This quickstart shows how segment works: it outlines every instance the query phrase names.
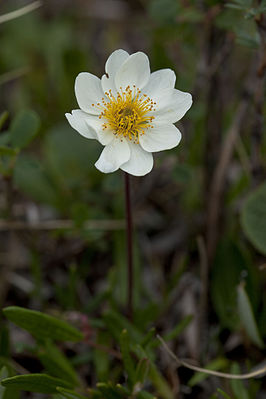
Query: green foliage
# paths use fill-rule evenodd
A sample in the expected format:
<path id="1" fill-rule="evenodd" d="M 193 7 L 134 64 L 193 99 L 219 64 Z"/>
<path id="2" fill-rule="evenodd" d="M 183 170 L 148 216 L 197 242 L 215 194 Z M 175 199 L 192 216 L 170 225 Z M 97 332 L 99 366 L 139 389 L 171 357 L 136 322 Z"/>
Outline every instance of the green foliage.
<path id="1" fill-rule="evenodd" d="M 64 321 L 51 316 L 40 312 L 19 307 L 15 306 L 4 308 L 3 312 L 6 317 L 11 321 L 16 324 L 20 327 L 30 332 L 35 338 L 43 340 L 44 339 L 51 339 L 61 341 L 79 341 L 83 339 L 82 333 L 75 328 Z"/>
<path id="2" fill-rule="evenodd" d="M 230 396 L 219 388 L 217 390 L 218 394 L 219 392 L 221 396 L 226 399 L 232 399 Z"/>
<path id="3" fill-rule="evenodd" d="M 234 395 L 235 395 L 236 399 L 251 399 L 249 395 L 248 391 L 243 382 L 244 381 L 238 380 L 233 380 L 233 378 L 230 382 L 231 387 Z M 240 369 L 238 365 L 235 363 L 234 363 L 231 368 L 231 373 L 235 374 L 239 374 L 240 373 Z"/>
<path id="4" fill-rule="evenodd" d="M 65 355 L 54 345 L 50 342 L 48 340 L 38 354 L 38 357 L 49 374 L 53 376 L 58 377 L 62 379 L 65 379 L 70 382 L 75 386 L 79 385 L 79 378 L 71 364 Z"/>
<path id="5" fill-rule="evenodd" d="M 239 321 L 237 302 L 237 286 L 244 277 L 246 279 L 247 289 L 253 299 L 254 303 L 256 303 L 256 289 L 255 291 L 256 277 L 255 271 L 249 264 L 249 260 L 245 257 L 245 253 L 231 241 L 227 241 L 220 244 L 217 251 L 212 272 L 212 280 L 211 291 L 213 304 L 222 324 L 227 327 L 233 329 L 237 328 Z"/>
<path id="6" fill-rule="evenodd" d="M 15 389 L 8 387 L 10 388 L 6 388 L 2 385 L 2 381 L 8 377 L 9 375 L 8 369 L 4 366 L 5 367 L 0 368 L 0 399 L 17 399 L 19 398 L 19 394 Z"/>
<path id="7" fill-rule="evenodd" d="M 41 162 L 35 158 L 28 155 L 26 156 L 24 155 L 19 157 L 16 163 L 14 173 L 14 182 L 17 188 L 32 198 L 38 201 L 54 205 L 57 203 L 57 198 L 53 187 Z"/>
<path id="8" fill-rule="evenodd" d="M 57 392 L 57 387 L 62 387 L 71 388 L 71 384 L 67 383 L 66 381 L 56 378 L 50 376 L 45 374 L 40 374 L 34 373 L 36 374 L 29 374 L 11 377 L 3 379 L 1 383 L 4 387 L 19 390 L 34 392 L 46 393 L 48 394 Z"/>
<path id="9" fill-rule="evenodd" d="M 57 387 L 57 391 L 60 393 L 57 396 L 58 399 L 85 399 L 88 397 L 79 394 L 72 390 L 66 389 L 62 387 Z"/>
<path id="10" fill-rule="evenodd" d="M 229 363 L 227 359 L 223 358 L 217 358 L 206 365 L 205 368 L 211 370 L 217 371 L 219 370 L 223 370 L 227 367 Z M 189 380 L 188 385 L 192 387 L 198 384 L 202 381 L 208 378 L 208 374 L 200 372 L 198 372 Z"/>
<path id="11" fill-rule="evenodd" d="M 40 120 L 37 114 L 31 110 L 26 111 L 21 111 L 15 118 L 12 122 L 10 128 L 10 142 L 12 147 L 22 149 L 28 146 L 34 138 L 39 130 L 40 124 Z"/>
<path id="12" fill-rule="evenodd" d="M 265 241 L 266 233 L 266 182 L 258 188 L 253 192 L 248 197 L 244 204 L 241 216 L 241 220 L 243 229 L 248 238 L 258 251 L 265 255 L 266 253 L 266 239 Z"/>
<path id="13" fill-rule="evenodd" d="M 112 13 L 112 4 L 102 7 L 100 2 L 81 2 L 75 11 L 67 3 L 47 5 L 36 12 L 6 24 L 1 32 L 0 73 L 1 106 L 8 111 L 0 112 L 0 180 L 1 244 L 0 301 L 25 306 L 5 308 L 4 313 L 8 319 L 31 334 L 34 339 L 3 320 L 0 327 L 0 392 L 0 399 L 19 399 L 22 390 L 44 393 L 48 399 L 174 399 L 176 386 L 190 385 L 190 397 L 209 397 L 205 390 L 211 391 L 206 374 L 192 372 L 183 368 L 177 371 L 156 337 L 158 332 L 181 357 L 189 355 L 192 330 L 196 336 L 207 335 L 199 345 L 199 360 L 213 370 L 230 369 L 232 358 L 238 362 L 230 370 L 237 373 L 262 361 L 266 328 L 266 307 L 264 261 L 261 255 L 266 255 L 266 191 L 265 184 L 252 192 L 243 203 L 244 195 L 265 177 L 266 140 L 256 123 L 260 124 L 266 109 L 260 102 L 260 57 L 262 46 L 260 26 L 266 10 L 266 0 L 194 1 L 158 0 L 124 2 L 124 7 Z M 73 88 L 76 75 L 83 70 L 100 76 L 104 70 L 104 58 L 122 43 L 130 51 L 139 43 L 150 57 L 151 69 L 170 68 L 177 74 L 177 88 L 193 93 L 194 103 L 186 118 L 176 125 L 182 133 L 182 141 L 177 149 L 154 155 L 155 169 L 148 177 L 132 179 L 135 230 L 134 265 L 134 317 L 129 321 L 126 315 L 128 289 L 124 230 L 99 230 L 98 221 L 124 219 L 124 204 L 121 173 L 102 175 L 93 167 L 102 149 L 98 142 L 82 137 L 68 125 L 63 113 L 77 107 Z M 208 193 L 225 137 L 241 103 L 248 104 L 248 114 L 241 122 L 241 136 L 226 170 L 226 184 L 222 187 L 219 215 L 223 222 L 216 225 L 220 241 L 213 262 L 206 242 L 210 279 L 207 284 L 208 314 L 201 307 L 204 294 L 199 265 L 205 267 L 196 245 L 196 236 L 207 237 L 206 227 L 212 206 Z M 218 388 L 210 399 L 251 399 L 265 395 L 265 387 L 256 379 L 248 382 L 230 381 L 224 384 L 226 392 Z M 27 224 L 32 215 L 39 221 L 66 222 L 71 228 L 40 231 Z M 57 309 L 60 314 L 69 312 L 85 334 L 59 318 L 25 308 Z M 199 332 L 197 325 L 198 309 L 207 325 Z M 25 225 L 26 231 L 13 229 L 12 224 Z M 91 218 L 96 229 L 91 231 L 86 227 Z M 237 214 L 242 203 L 241 226 Z M 242 231 L 254 247 L 248 246 Z M 135 23 L 127 24 L 129 14 Z M 3 4 L 2 14 L 10 6 Z M 210 380 L 210 386 L 215 387 L 215 380 Z M 261 164 L 257 175 L 256 162 Z"/>
<path id="14" fill-rule="evenodd" d="M 263 348 L 264 346 L 263 342 L 260 335 L 257 325 L 255 320 L 254 315 L 250 301 L 246 292 L 243 284 L 240 284 L 237 288 L 237 298 L 238 308 L 240 319 L 248 335 L 254 344 L 256 344 L 259 348 Z"/>

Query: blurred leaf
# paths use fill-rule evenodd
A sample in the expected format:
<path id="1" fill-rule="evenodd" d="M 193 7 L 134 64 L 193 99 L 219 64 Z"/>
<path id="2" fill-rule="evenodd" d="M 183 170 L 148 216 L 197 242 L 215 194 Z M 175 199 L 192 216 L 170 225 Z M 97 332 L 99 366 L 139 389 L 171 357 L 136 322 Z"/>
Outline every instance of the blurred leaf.
<path id="1" fill-rule="evenodd" d="M 14 181 L 16 186 L 23 192 L 28 195 L 35 200 L 39 201 L 42 203 L 46 203 L 54 205 L 57 203 L 57 199 L 55 191 L 49 180 L 43 167 L 41 163 L 36 159 L 32 157 L 28 156 L 20 156 L 17 161 L 15 166 L 14 175 Z"/>
<path id="2" fill-rule="evenodd" d="M 4 308 L 3 312 L 8 319 L 22 328 L 26 330 L 32 334 L 35 338 L 42 339 L 52 339 L 62 341 L 79 341 L 83 339 L 82 333 L 75 328 L 64 321 L 51 316 L 40 312 L 19 307 L 15 306 Z"/>
<path id="3" fill-rule="evenodd" d="M 246 388 L 245 387 L 243 381 L 239 380 L 235 380 L 231 379 L 230 382 L 231 388 L 236 399 L 251 399 Z M 234 363 L 231 368 L 231 373 L 234 374 L 240 374 L 240 369 L 238 365 L 239 364 Z"/>
<path id="4" fill-rule="evenodd" d="M 156 329 L 153 327 L 152 327 L 145 336 L 141 342 L 141 346 L 145 348 L 145 346 L 149 345 L 149 344 L 154 337 L 156 332 Z"/>
<path id="5" fill-rule="evenodd" d="M 249 259 L 246 258 L 243 253 L 233 241 L 229 240 L 225 240 L 219 244 L 215 257 L 212 271 L 211 288 L 212 301 L 216 312 L 223 326 L 232 329 L 236 329 L 239 323 L 239 317 L 237 307 L 237 292 L 236 288 L 240 282 L 244 278 L 246 279 L 247 289 L 253 296 L 253 301 L 256 302 L 256 293 L 257 289 L 255 277 L 255 270 L 249 264 Z"/>
<path id="6" fill-rule="evenodd" d="M 79 394 L 72 390 L 66 389 L 61 387 L 57 387 L 57 391 L 59 392 L 59 395 L 58 395 L 60 399 L 86 399 L 87 397 L 88 396 L 83 396 Z"/>
<path id="7" fill-rule="evenodd" d="M 135 345 L 133 348 L 134 352 L 137 356 L 140 359 L 145 358 L 149 359 L 150 365 L 149 367 L 148 378 L 153 384 L 158 392 L 158 395 L 164 399 L 174 399 L 174 395 L 167 381 L 160 372 L 155 364 L 143 348 L 139 345 Z"/>
<path id="8" fill-rule="evenodd" d="M 130 341 L 128 333 L 126 329 L 124 329 L 121 334 L 120 339 L 120 346 L 122 355 L 122 359 L 124 364 L 125 369 L 128 375 L 128 378 L 131 384 L 133 384 L 135 380 L 135 365 L 132 359 L 130 352 Z"/>
<path id="9" fill-rule="evenodd" d="M 172 340 L 176 338 L 183 332 L 193 319 L 193 315 L 188 315 L 183 319 L 182 319 L 174 329 L 168 333 L 164 335 L 163 339 L 166 341 L 168 341 Z"/>
<path id="10" fill-rule="evenodd" d="M 228 360 L 224 358 L 218 358 L 214 360 L 207 364 L 205 368 L 207 369 L 216 371 L 225 369 L 228 365 Z M 188 384 L 191 388 L 192 387 L 198 384 L 202 381 L 209 377 L 209 375 L 205 373 L 200 372 L 196 372 L 193 376 L 188 382 Z"/>
<path id="11" fill-rule="evenodd" d="M 94 165 L 97 158 L 98 145 L 94 140 L 89 140 L 84 138 L 67 126 L 67 120 L 63 126 L 59 126 L 50 131 L 45 138 L 44 153 L 48 167 L 54 177 L 59 183 L 66 194 L 69 194 L 69 188 L 73 189 L 78 188 L 82 184 L 86 186 L 90 185 L 89 177 L 89 173 L 95 172 Z"/>
<path id="12" fill-rule="evenodd" d="M 236 40 L 238 44 L 248 47 L 252 49 L 255 49 L 259 47 L 260 40 L 258 34 L 254 35 L 250 35 L 245 32 L 238 32 L 237 35 L 237 40 Z"/>
<path id="13" fill-rule="evenodd" d="M 8 328 L 4 325 L 1 326 L 0 335 L 0 356 L 3 357 L 8 357 L 8 356 L 10 353 L 10 347 L 9 332 Z"/>
<path id="14" fill-rule="evenodd" d="M 141 391 L 137 393 L 136 398 L 139 399 L 156 399 L 155 396 L 150 393 L 146 391 Z"/>
<path id="15" fill-rule="evenodd" d="M 217 388 L 217 392 L 221 394 L 223 398 L 228 399 L 232 399 L 230 396 L 219 388 Z"/>
<path id="16" fill-rule="evenodd" d="M 3 146 L 7 146 L 10 142 L 10 133 L 9 131 L 5 131 L 0 133 L 0 145 Z"/>
<path id="17" fill-rule="evenodd" d="M 113 386 L 112 383 L 99 383 L 98 382 L 97 387 L 102 394 L 104 399 L 120 399 L 125 398 L 125 395 Z"/>
<path id="18" fill-rule="evenodd" d="M 18 152 L 17 150 L 3 145 L 1 145 L 0 148 L 0 156 L 13 156 L 17 154 Z"/>
<path id="19" fill-rule="evenodd" d="M 34 111 L 30 110 L 24 110 L 19 113 L 15 118 L 11 124 L 10 131 L 10 137 L 11 143 L 13 147 L 21 149 L 27 147 L 36 135 L 40 126 L 40 120 L 38 116 Z"/>
<path id="20" fill-rule="evenodd" d="M 150 365 L 149 359 L 145 358 L 141 358 L 143 359 L 140 359 L 137 366 L 136 371 L 135 379 L 136 383 L 139 383 L 144 384 L 148 374 Z"/>
<path id="21" fill-rule="evenodd" d="M 98 380 L 105 381 L 103 380 L 108 380 L 110 372 L 110 362 L 111 362 L 109 354 L 99 349 L 95 348 L 93 352 L 94 363 Z M 108 332 L 99 330 L 97 334 L 97 344 L 109 347 L 111 346 L 111 338 L 109 333 Z"/>
<path id="22" fill-rule="evenodd" d="M 7 111 L 5 111 L 1 113 L 0 116 L 0 130 L 1 130 L 9 115 Z"/>
<path id="23" fill-rule="evenodd" d="M 266 256 L 266 182 L 250 194 L 245 203 L 242 210 L 241 219 L 242 226 L 245 233 L 248 238 L 258 251 L 259 251 Z"/>
<path id="24" fill-rule="evenodd" d="M 56 388 L 60 386 L 68 388 L 71 387 L 68 383 L 60 379 L 49 376 L 45 374 L 39 374 L 29 374 L 16 376 L 7 378 L 2 381 L 2 385 L 7 388 L 10 387 L 19 390 L 34 392 L 45 393 L 49 394 L 50 393 L 56 393 L 57 389 Z"/>
<path id="25" fill-rule="evenodd" d="M 8 371 L 6 367 L 2 367 L 0 370 L 0 382 L 4 379 L 8 377 Z M 0 384 L 0 399 L 4 399 L 4 394 L 6 389 Z"/>
<path id="26" fill-rule="evenodd" d="M 67 381 L 70 381 L 76 387 L 79 383 L 79 379 L 76 373 L 71 364 L 64 354 L 54 345 L 50 342 L 46 342 L 44 349 L 40 352 L 39 352 L 38 356 L 44 366 L 49 374 Z"/>
<path id="27" fill-rule="evenodd" d="M 166 24 L 170 23 L 174 23 L 178 12 L 180 8 L 180 7 L 177 1 L 173 0 L 152 0 L 149 5 L 149 9 L 148 10 L 151 17 L 156 21 L 160 23 L 164 23 Z"/>
<path id="28" fill-rule="evenodd" d="M 141 332 L 130 322 L 123 316 L 119 313 L 113 310 L 110 310 L 104 314 L 103 318 L 106 325 L 109 330 L 118 342 L 120 340 L 121 332 L 125 329 L 126 329 L 130 338 L 135 342 L 140 342 L 143 338 L 143 336 Z"/>
<path id="29" fill-rule="evenodd" d="M 251 305 L 247 294 L 244 287 L 244 284 L 240 284 L 237 288 L 238 308 L 240 319 L 248 335 L 252 342 L 258 346 L 259 348 L 263 348 L 264 346 L 262 339 L 261 339 L 259 331 L 256 323 Z"/>

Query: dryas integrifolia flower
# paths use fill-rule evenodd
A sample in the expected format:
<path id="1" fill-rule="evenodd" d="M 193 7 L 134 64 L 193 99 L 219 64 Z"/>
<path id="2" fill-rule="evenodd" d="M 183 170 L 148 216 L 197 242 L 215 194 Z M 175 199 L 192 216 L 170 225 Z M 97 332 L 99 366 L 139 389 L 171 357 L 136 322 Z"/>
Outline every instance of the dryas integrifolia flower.
<path id="1" fill-rule="evenodd" d="M 153 166 L 153 157 L 152 153 L 173 148 L 178 145 L 181 139 L 181 133 L 173 124 L 180 120 L 192 105 L 192 95 L 174 88 L 176 79 L 175 73 L 169 69 L 164 69 L 151 73 L 148 58 L 144 53 L 138 52 L 130 55 L 125 51 L 120 49 L 113 52 L 109 57 L 105 66 L 106 73 L 100 79 L 91 73 L 83 72 L 78 75 L 75 82 L 75 93 L 80 109 L 65 114 L 71 126 L 86 138 L 97 140 L 105 147 L 95 165 L 101 172 L 108 173 L 121 169 L 130 174 L 137 176 L 142 176 L 150 172 Z"/>

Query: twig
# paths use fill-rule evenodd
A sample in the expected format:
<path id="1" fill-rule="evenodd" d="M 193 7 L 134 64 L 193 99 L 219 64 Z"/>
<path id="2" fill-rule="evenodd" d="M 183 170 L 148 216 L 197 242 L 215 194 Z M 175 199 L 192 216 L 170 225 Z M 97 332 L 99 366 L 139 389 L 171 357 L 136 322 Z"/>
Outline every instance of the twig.
<path id="1" fill-rule="evenodd" d="M 38 8 L 42 5 L 42 2 L 38 0 L 39 1 L 35 1 L 19 9 L 6 14 L 0 16 L 0 24 L 15 19 L 31 12 Z"/>
<path id="2" fill-rule="evenodd" d="M 178 358 L 170 349 L 162 338 L 161 336 L 157 335 L 157 337 L 161 343 L 164 348 L 170 356 L 170 357 L 176 361 L 179 366 L 182 366 L 191 370 L 211 375 L 217 376 L 223 378 L 235 379 L 240 380 L 248 379 L 264 375 L 266 372 L 266 366 L 263 367 L 257 370 L 253 371 L 249 373 L 241 374 L 235 374 L 225 373 L 195 366 L 189 363 L 188 362 Z"/>

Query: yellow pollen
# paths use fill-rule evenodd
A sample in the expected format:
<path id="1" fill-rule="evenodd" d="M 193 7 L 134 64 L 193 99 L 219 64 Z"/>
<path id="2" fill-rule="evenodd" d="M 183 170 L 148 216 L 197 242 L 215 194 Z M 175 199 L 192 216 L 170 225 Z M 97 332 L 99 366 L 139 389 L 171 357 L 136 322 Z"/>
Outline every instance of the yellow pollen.
<path id="1" fill-rule="evenodd" d="M 123 138 L 127 138 L 137 144 L 139 143 L 139 136 L 145 134 L 146 128 L 153 128 L 152 123 L 154 116 L 150 116 L 150 112 L 155 110 L 155 102 L 145 94 L 142 94 L 140 90 L 133 86 L 133 91 L 128 85 L 124 91 L 120 86 L 120 90 L 115 97 L 111 91 L 105 92 L 107 99 L 102 98 L 102 104 L 97 103 L 97 107 L 102 110 L 99 119 L 103 120 L 102 129 L 111 129 L 116 136 L 122 140 Z"/>

